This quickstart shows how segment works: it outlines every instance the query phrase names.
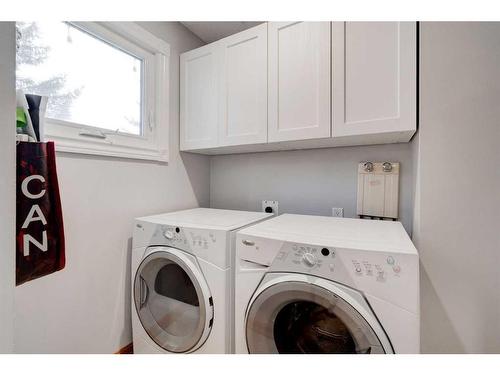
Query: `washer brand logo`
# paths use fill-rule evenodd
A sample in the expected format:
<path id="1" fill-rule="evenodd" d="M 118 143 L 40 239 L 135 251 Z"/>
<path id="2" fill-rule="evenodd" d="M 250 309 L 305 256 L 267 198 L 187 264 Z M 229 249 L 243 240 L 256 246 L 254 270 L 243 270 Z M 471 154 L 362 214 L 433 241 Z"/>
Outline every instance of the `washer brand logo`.
<path id="1" fill-rule="evenodd" d="M 26 217 L 21 227 L 23 229 L 27 229 L 30 224 L 34 222 L 41 221 L 44 227 L 44 229 L 41 234 L 41 241 L 39 241 L 31 235 L 27 233 L 24 233 L 23 238 L 23 252 L 24 256 L 29 256 L 30 252 L 30 244 L 32 244 L 42 251 L 46 252 L 48 248 L 47 232 L 45 228 L 47 221 L 39 205 L 37 204 L 33 204 Z M 46 190 L 42 188 L 36 193 L 31 192 L 29 189 L 29 185 L 31 181 L 36 180 L 40 181 L 42 184 L 45 183 L 45 178 L 40 175 L 32 175 L 27 177 L 22 181 L 21 190 L 25 197 L 33 200 L 41 198 L 46 194 Z"/>

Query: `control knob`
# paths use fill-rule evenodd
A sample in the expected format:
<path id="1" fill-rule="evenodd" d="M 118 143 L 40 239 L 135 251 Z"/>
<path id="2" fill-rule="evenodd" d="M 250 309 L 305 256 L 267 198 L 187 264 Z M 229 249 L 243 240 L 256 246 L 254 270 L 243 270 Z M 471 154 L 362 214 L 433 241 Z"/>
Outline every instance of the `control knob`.
<path id="1" fill-rule="evenodd" d="M 167 240 L 172 240 L 174 237 L 174 232 L 170 230 L 166 230 L 164 233 L 165 238 L 169 239 Z"/>
<path id="2" fill-rule="evenodd" d="M 316 258 L 313 254 L 309 253 L 304 253 L 302 259 L 302 260 L 307 266 L 312 267 L 315 265 L 316 265 Z"/>

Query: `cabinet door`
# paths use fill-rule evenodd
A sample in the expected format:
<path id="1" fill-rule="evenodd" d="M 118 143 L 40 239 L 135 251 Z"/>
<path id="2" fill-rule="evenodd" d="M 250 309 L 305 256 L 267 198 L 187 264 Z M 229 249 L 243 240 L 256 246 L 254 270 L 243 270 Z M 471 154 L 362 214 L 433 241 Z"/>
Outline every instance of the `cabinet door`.
<path id="1" fill-rule="evenodd" d="M 337 137 L 388 133 L 412 135 L 416 128 L 416 23 L 409 22 L 334 22 L 332 32 L 333 75 L 332 94 L 332 131 L 333 137 Z"/>
<path id="2" fill-rule="evenodd" d="M 271 22 L 268 26 L 269 30 L 268 39 L 269 44 L 268 57 L 269 80 L 268 136 L 269 142 L 297 140 L 330 137 L 331 128 L 330 113 L 330 72 L 331 68 L 330 59 L 331 38 L 330 22 Z"/>
<path id="3" fill-rule="evenodd" d="M 219 145 L 224 146 L 263 143 L 267 143 L 267 24 L 263 24 L 218 41 L 221 55 L 220 72 L 219 99 Z"/>
<path id="4" fill-rule="evenodd" d="M 217 146 L 217 129 L 218 113 L 217 109 L 218 101 L 218 69 L 217 44 L 211 44 L 182 54 L 180 58 L 180 150 L 193 150 L 213 147 Z"/>

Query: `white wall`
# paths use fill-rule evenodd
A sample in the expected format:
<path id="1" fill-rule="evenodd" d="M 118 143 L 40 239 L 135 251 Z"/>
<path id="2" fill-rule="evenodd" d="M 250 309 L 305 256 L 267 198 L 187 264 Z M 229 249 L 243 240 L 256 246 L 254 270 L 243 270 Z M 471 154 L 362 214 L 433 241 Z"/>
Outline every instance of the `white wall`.
<path id="1" fill-rule="evenodd" d="M 500 23 L 421 23 L 420 90 L 420 129 L 419 133 L 417 203 L 414 231 L 414 240 L 421 256 L 422 351 L 446 353 L 500 353 L 500 347 L 500 227 L 500 151 Z"/>
<path id="2" fill-rule="evenodd" d="M 13 325 L 15 254 L 15 119 L 15 84 L 13 72 L 15 68 L 15 24 L 11 22 L 0 22 L 0 159 L 0 283 L 0 353 L 10 353 L 13 349 Z"/>
<path id="3" fill-rule="evenodd" d="M 162 22 L 158 23 L 145 23 L 141 25 L 171 44 L 170 75 L 170 142 L 171 162 L 167 165 L 121 159 L 65 154 L 58 154 L 57 160 L 66 234 L 67 265 L 63 271 L 31 282 L 16 288 L 15 352 L 108 353 L 114 352 L 131 342 L 130 309 L 130 249 L 133 217 L 192 207 L 209 205 L 209 159 L 204 156 L 186 154 L 181 156 L 178 150 L 179 126 L 179 53 L 200 46 L 202 42 L 180 24 Z"/>
<path id="4" fill-rule="evenodd" d="M 413 168 L 411 143 L 400 144 L 288 151 L 265 153 L 214 156 L 211 160 L 211 177 L 210 200 L 212 208 L 220 208 L 254 210 L 261 210 L 261 201 L 265 199 L 278 200 L 280 213 L 295 213 L 331 216 L 333 207 L 344 207 L 344 217 L 356 217 L 357 173 L 358 163 L 365 160 L 378 161 L 397 161 L 401 163 L 400 180 L 400 218 L 407 231 L 411 231 L 413 211 Z"/>

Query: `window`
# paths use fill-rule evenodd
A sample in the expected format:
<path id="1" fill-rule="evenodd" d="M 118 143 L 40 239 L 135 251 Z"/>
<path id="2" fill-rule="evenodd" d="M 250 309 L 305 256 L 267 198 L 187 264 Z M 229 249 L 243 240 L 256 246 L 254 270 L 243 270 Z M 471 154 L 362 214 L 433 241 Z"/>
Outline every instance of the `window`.
<path id="1" fill-rule="evenodd" d="M 45 132 L 46 138 L 56 141 L 56 148 L 62 151 L 167 161 L 168 129 L 168 67 L 169 45 L 132 23 L 118 23 L 18 22 L 17 88 L 29 93 L 48 96 Z"/>

